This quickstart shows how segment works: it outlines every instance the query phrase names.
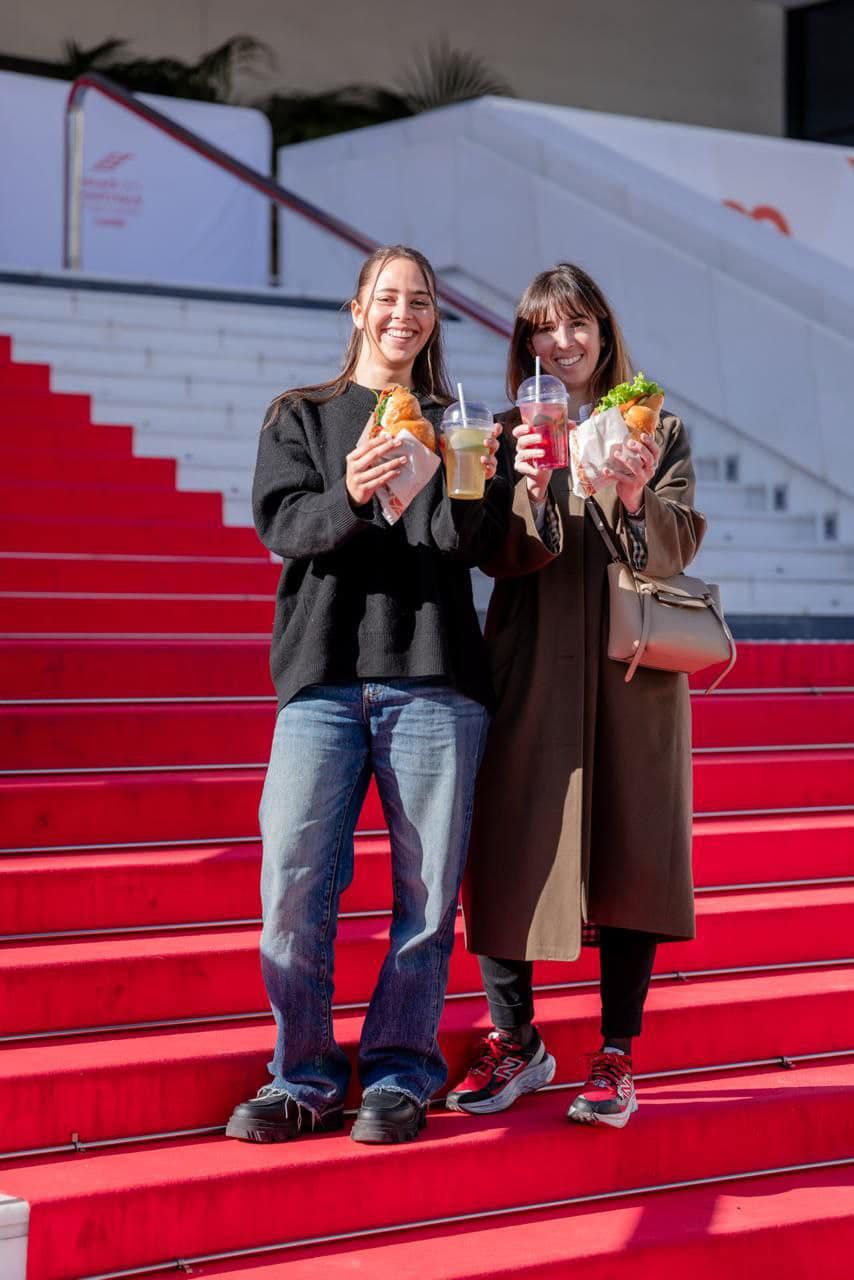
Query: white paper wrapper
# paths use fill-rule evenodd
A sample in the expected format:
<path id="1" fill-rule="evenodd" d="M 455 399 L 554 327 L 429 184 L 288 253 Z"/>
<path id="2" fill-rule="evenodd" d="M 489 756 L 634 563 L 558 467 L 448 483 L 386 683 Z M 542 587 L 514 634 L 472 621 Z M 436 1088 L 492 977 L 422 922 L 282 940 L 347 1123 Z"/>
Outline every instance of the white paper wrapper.
<path id="1" fill-rule="evenodd" d="M 612 452 L 615 446 L 623 443 L 631 435 L 619 409 L 615 407 L 593 415 L 579 424 L 569 432 L 570 459 L 574 495 L 584 499 L 616 482 L 602 475 L 603 468 L 610 465 Z"/>
<path id="2" fill-rule="evenodd" d="M 404 428 L 395 438 L 399 448 L 398 452 L 406 458 L 406 465 L 396 477 L 378 490 L 377 495 L 383 515 L 389 524 L 394 524 L 432 477 L 440 465 L 438 454 L 431 450 Z"/>

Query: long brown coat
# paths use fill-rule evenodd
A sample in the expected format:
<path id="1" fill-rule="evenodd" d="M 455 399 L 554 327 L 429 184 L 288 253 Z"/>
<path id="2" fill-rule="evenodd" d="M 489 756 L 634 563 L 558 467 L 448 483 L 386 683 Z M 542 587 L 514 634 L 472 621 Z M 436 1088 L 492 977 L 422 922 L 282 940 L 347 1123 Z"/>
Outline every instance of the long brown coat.
<path id="1" fill-rule="evenodd" d="M 511 527 L 499 558 L 485 569 L 497 578 L 487 617 L 486 633 L 498 703 L 480 772 L 463 898 L 467 945 L 471 951 L 507 959 L 575 959 L 580 951 L 581 921 L 648 931 L 664 939 L 693 938 L 691 723 L 687 679 L 684 675 L 639 668 L 630 684 L 625 683 L 626 666 L 608 658 L 607 551 L 582 502 L 570 494 L 570 472 L 557 471 L 550 486 L 563 525 L 560 553 L 551 555 L 537 534 L 523 478 L 516 484 Z M 687 437 L 680 419 L 665 414 L 655 437 L 662 451 L 658 469 L 644 496 L 650 573 L 665 577 L 683 570 L 695 555 L 706 527 L 704 517 L 692 509 L 695 485 Z M 601 508 L 627 547 L 621 507 L 612 488 L 599 495 Z M 504 466 L 512 467 L 512 428 L 519 416 L 505 416 Z"/>

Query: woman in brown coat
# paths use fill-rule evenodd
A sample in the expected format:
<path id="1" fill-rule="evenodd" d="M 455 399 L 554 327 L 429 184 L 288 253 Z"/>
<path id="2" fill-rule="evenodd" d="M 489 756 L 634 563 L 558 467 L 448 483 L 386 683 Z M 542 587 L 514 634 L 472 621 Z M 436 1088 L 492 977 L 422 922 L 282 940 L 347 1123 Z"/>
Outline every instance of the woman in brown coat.
<path id="1" fill-rule="evenodd" d="M 497 579 L 485 625 L 498 704 L 481 767 L 464 891 L 467 946 L 478 954 L 494 1027 L 464 1080 L 448 1096 L 449 1107 L 481 1114 L 498 1111 L 552 1079 L 556 1066 L 533 1024 L 532 960 L 577 958 L 582 941 L 599 941 L 601 958 L 602 1046 L 594 1056 L 589 1080 L 570 1106 L 570 1119 L 622 1127 L 637 1107 L 630 1058 L 632 1038 L 637 1035 L 658 941 L 693 938 L 691 723 L 687 679 L 683 675 L 640 667 L 627 685 L 626 667 L 608 658 L 607 549 L 583 502 L 572 495 L 570 472 L 541 470 L 541 438 L 522 425 L 516 410 L 505 416 L 505 465 L 518 473 L 510 532 L 490 571 Z M 543 371 L 560 378 L 568 390 L 570 419 L 580 420 L 608 389 L 632 376 L 618 322 L 599 287 L 583 270 L 560 263 L 534 280 L 519 303 L 508 363 L 508 391 L 512 399 L 539 354 Z M 693 508 L 694 478 L 688 441 L 681 420 L 665 412 L 654 436 L 624 445 L 613 461 L 613 486 L 598 494 L 600 507 L 634 567 L 662 577 L 682 571 L 697 553 L 706 522 Z"/>

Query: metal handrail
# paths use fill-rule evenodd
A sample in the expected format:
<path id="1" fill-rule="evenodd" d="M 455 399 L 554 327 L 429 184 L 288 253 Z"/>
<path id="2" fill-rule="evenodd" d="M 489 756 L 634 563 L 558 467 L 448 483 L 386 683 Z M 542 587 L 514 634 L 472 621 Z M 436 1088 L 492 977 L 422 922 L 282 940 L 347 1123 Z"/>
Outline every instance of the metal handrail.
<path id="1" fill-rule="evenodd" d="M 81 206 L 84 125 L 83 108 L 86 92 L 91 88 L 251 187 L 281 207 L 285 208 L 367 255 L 380 246 L 376 241 L 232 156 L 170 118 L 97 72 L 87 72 L 76 78 L 71 86 L 66 104 L 64 142 L 64 267 L 80 271 L 82 263 L 82 229 Z M 509 337 L 512 329 L 507 321 L 438 279 L 436 293 L 447 305 L 499 335 Z"/>

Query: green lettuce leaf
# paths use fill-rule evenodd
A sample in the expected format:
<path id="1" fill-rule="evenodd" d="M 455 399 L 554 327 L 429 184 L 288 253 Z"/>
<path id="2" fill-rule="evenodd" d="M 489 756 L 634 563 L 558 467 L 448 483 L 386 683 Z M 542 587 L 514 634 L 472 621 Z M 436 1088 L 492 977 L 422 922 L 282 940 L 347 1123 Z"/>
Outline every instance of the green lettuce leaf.
<path id="1" fill-rule="evenodd" d="M 382 418 L 392 394 L 391 389 L 384 394 L 378 396 L 378 403 L 375 412 L 375 419 L 378 424 L 382 424 Z"/>
<path id="2" fill-rule="evenodd" d="M 594 412 L 601 412 L 611 407 L 617 407 L 637 397 L 656 395 L 664 395 L 664 391 L 657 383 L 646 378 L 642 372 L 638 372 L 632 382 L 625 382 L 617 385 L 601 399 Z"/>

